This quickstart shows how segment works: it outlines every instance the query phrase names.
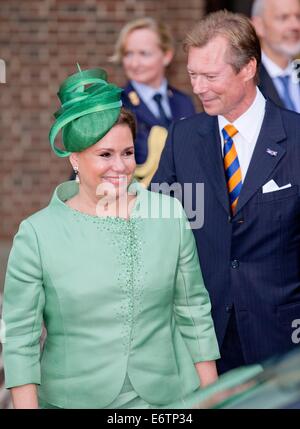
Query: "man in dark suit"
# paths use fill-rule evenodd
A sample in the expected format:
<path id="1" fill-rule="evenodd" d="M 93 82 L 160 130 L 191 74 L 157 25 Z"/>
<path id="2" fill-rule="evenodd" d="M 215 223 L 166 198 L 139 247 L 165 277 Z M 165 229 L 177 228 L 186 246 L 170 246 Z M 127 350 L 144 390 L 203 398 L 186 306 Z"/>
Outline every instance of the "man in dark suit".
<path id="1" fill-rule="evenodd" d="M 278 107 L 264 98 L 256 85 L 261 53 L 258 37 L 248 18 L 224 11 L 207 15 L 188 35 L 185 42 L 185 48 L 188 53 L 188 71 L 194 93 L 200 98 L 205 112 L 174 123 L 171 127 L 158 170 L 152 181 L 152 190 L 158 190 L 158 183 L 179 184 L 183 194 L 184 208 L 197 207 L 200 195 L 195 190 L 198 183 L 204 183 L 204 219 L 203 226 L 194 230 L 204 280 L 212 301 L 212 312 L 221 352 L 221 360 L 217 362 L 220 374 L 236 367 L 261 361 L 275 354 L 294 348 L 293 335 L 296 320 L 300 319 L 300 202 L 299 194 L 300 180 L 300 115 Z"/>
<path id="2" fill-rule="evenodd" d="M 278 105 L 300 113 L 300 88 L 299 79 L 297 79 L 297 71 L 293 70 L 293 58 L 300 53 L 300 0 L 255 0 L 252 7 L 252 20 L 261 42 L 262 50 L 262 64 L 260 70 L 260 88 L 264 95 L 269 98 Z"/>

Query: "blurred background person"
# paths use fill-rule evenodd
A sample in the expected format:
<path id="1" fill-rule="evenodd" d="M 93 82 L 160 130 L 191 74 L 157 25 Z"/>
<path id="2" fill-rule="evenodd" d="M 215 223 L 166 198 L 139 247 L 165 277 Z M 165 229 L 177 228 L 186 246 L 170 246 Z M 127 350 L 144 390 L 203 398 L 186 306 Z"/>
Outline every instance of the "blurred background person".
<path id="1" fill-rule="evenodd" d="M 300 0 L 255 0 L 252 7 L 252 20 L 261 43 L 262 49 L 262 64 L 260 70 L 260 88 L 265 96 L 269 98 L 278 105 L 300 113 L 300 82 L 292 79 L 293 71 L 293 66 L 292 61 L 300 51 Z"/>
<path id="2" fill-rule="evenodd" d="M 114 55 L 110 60 L 122 64 L 128 81 L 122 96 L 123 105 L 133 112 L 137 121 L 137 136 L 135 142 L 135 155 L 137 164 L 144 164 L 148 155 L 148 137 L 153 126 L 159 126 L 167 129 L 172 121 L 195 114 L 195 110 L 192 100 L 189 96 L 171 86 L 165 77 L 166 69 L 172 60 L 174 53 L 174 45 L 172 36 L 167 26 L 150 17 L 146 17 L 128 22 L 123 28 L 116 43 Z"/>

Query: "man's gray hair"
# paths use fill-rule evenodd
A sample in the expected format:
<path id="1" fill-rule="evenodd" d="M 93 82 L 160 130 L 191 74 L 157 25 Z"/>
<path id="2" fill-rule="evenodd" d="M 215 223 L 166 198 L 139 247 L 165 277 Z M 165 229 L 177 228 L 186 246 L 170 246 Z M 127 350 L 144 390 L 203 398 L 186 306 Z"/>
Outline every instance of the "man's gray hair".
<path id="1" fill-rule="evenodd" d="M 261 16 L 263 12 L 263 10 L 265 6 L 265 1 L 263 0 L 254 0 L 251 11 L 251 17 L 257 16 Z"/>

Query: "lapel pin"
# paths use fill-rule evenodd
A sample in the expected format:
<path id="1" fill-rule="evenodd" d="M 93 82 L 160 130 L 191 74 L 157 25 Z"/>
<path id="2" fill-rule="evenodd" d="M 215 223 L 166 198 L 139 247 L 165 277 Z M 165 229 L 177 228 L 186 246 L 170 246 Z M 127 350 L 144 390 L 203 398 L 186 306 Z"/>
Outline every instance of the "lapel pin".
<path id="1" fill-rule="evenodd" d="M 274 151 L 268 148 L 266 151 L 269 155 L 274 156 L 274 157 L 277 156 L 278 152 L 276 151 Z"/>
<path id="2" fill-rule="evenodd" d="M 130 91 L 132 92 L 129 92 L 128 96 L 130 100 L 130 101 L 134 106 L 138 106 L 140 104 L 140 100 L 136 92 L 134 91 Z"/>

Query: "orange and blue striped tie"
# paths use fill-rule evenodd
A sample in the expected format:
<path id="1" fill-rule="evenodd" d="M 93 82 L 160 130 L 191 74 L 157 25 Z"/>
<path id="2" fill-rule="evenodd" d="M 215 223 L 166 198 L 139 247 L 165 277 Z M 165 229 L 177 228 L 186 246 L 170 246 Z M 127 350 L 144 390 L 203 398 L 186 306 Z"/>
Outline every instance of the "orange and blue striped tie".
<path id="1" fill-rule="evenodd" d="M 222 133 L 224 138 L 224 165 L 230 204 L 232 214 L 234 214 L 238 201 L 242 186 L 242 175 L 237 153 L 235 147 L 234 143 L 232 138 L 239 132 L 233 125 L 229 124 L 222 129 Z"/>

